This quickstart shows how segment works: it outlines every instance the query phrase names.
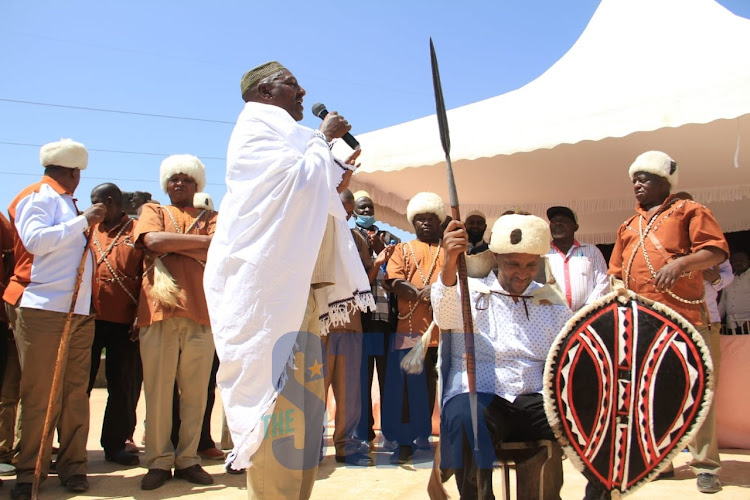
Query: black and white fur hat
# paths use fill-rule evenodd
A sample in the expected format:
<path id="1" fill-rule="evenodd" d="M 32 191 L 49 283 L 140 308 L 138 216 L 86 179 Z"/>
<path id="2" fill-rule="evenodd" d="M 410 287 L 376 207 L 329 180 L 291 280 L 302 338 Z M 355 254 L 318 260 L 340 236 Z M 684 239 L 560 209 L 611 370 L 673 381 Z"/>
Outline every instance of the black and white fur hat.
<path id="1" fill-rule="evenodd" d="M 543 255 L 548 253 L 550 249 L 550 243 L 552 239 L 548 223 L 539 217 L 532 215 L 509 214 L 502 216 L 494 223 L 490 237 L 489 250 L 496 254 L 522 253 L 526 254 Z"/>
<path id="2" fill-rule="evenodd" d="M 629 174 L 631 181 L 636 172 L 645 172 L 666 178 L 669 183 L 671 188 L 676 188 L 678 177 L 677 164 L 670 156 L 663 152 L 659 151 L 648 151 L 639 155 L 632 164 L 629 169 Z"/>

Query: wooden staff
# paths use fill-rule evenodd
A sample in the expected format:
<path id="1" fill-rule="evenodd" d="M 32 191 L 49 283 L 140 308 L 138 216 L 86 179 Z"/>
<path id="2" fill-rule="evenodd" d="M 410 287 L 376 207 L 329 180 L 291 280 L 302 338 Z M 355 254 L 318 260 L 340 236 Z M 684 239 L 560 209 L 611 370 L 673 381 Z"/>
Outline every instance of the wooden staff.
<path id="1" fill-rule="evenodd" d="M 38 499 L 38 495 L 43 463 L 43 458 L 46 454 L 53 426 L 52 417 L 55 404 L 62 383 L 63 373 L 63 367 L 67 361 L 68 351 L 71 334 L 71 324 L 82 280 L 86 262 L 89 252 L 89 241 L 94 228 L 90 228 L 86 238 L 86 242 L 78 269 L 70 307 L 65 322 L 57 354 L 48 404 L 44 422 L 43 431 L 35 466 L 31 497 L 34 500 Z"/>
<path id="2" fill-rule="evenodd" d="M 474 330 L 468 284 L 465 256 L 462 252 L 458 257 L 457 267 L 459 288 L 460 287 L 466 359 L 470 406 L 474 441 L 474 453 L 477 472 L 477 487 L 478 497 L 482 499 L 479 463 L 478 430 L 478 410 L 475 361 Z M 436 103 L 436 110 L 442 146 L 445 153 L 447 175 L 452 218 L 460 222 L 460 213 L 457 193 L 450 156 L 450 142 L 447 116 L 440 79 L 437 59 L 432 39 L 430 37 L 430 49 L 434 91 Z"/>

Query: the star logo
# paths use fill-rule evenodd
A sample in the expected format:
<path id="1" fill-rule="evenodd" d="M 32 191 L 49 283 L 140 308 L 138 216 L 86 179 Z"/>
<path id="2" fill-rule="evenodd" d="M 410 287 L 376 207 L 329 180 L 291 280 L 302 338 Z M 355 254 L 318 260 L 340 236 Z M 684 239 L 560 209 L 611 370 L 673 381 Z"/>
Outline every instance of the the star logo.
<path id="1" fill-rule="evenodd" d="M 316 374 L 319 377 L 323 377 L 322 370 L 324 365 L 321 363 L 319 363 L 317 359 L 316 359 L 312 365 L 307 368 L 310 371 L 309 380 L 313 380 L 313 378 Z"/>

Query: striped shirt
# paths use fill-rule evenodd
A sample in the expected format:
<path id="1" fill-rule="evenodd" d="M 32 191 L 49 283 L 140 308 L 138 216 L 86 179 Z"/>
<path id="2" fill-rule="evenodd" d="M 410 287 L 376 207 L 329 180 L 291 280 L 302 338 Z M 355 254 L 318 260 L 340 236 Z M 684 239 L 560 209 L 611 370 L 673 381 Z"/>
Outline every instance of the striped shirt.
<path id="1" fill-rule="evenodd" d="M 734 275 L 728 258 L 719 265 L 719 281 L 715 284 L 704 280 L 705 300 L 709 315 L 710 323 L 721 322 L 721 316 L 717 299 L 719 291 L 725 288 L 732 283 L 734 279 Z"/>
<path id="2" fill-rule="evenodd" d="M 607 267 L 601 251 L 594 245 L 574 241 L 574 243 L 565 255 L 553 244 L 547 256 L 552 273 L 563 292 L 570 308 L 574 312 L 609 292 L 609 283 L 607 275 Z"/>
<path id="3" fill-rule="evenodd" d="M 726 323 L 728 328 L 733 329 L 739 327 L 750 321 L 750 269 L 735 277 L 734 280 L 723 290 L 721 299 L 719 305 L 719 309 L 722 316 L 726 315 Z"/>

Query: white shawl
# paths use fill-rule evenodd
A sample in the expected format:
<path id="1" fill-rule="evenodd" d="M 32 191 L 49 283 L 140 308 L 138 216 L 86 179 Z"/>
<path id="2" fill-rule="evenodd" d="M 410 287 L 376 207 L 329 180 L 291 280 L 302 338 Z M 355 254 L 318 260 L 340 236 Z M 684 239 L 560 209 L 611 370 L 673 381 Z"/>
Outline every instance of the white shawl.
<path id="1" fill-rule="evenodd" d="M 336 311 L 372 305 L 372 298 L 359 294 L 360 289 L 369 291 L 369 285 L 345 221 L 346 215 L 336 190 L 344 171 L 334 161 L 326 142 L 311 129 L 297 124 L 285 110 L 271 105 L 247 103 L 239 116 L 228 146 L 226 182 L 227 192 L 221 203 L 215 232 L 209 250 L 204 276 L 204 285 L 216 350 L 221 363 L 217 380 L 235 448 L 230 458 L 235 469 L 247 468 L 263 437 L 262 417 L 272 411 L 277 397 L 285 382 L 284 375 L 287 364 L 292 362 L 297 332 L 303 320 L 314 268 L 329 214 L 335 222 L 335 262 L 345 267 L 335 270 L 336 282 L 327 296 L 343 302 L 333 304 Z"/>

